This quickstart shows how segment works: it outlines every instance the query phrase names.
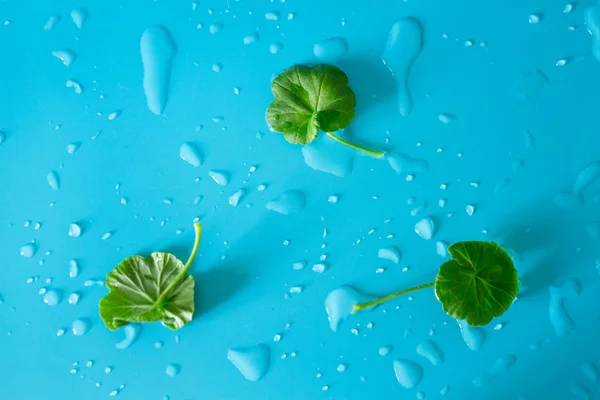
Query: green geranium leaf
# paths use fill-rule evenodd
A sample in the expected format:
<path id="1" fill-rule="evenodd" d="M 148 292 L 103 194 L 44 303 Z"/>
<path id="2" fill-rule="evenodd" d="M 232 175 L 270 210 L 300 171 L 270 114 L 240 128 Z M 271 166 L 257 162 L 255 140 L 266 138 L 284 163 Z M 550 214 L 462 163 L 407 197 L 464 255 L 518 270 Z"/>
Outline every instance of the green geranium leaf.
<path id="1" fill-rule="evenodd" d="M 110 292 L 99 301 L 100 315 L 108 329 L 114 330 L 133 322 L 156 322 L 161 321 L 163 325 L 173 330 L 177 330 L 192 320 L 194 309 L 194 278 L 186 272 L 191 265 L 198 249 L 201 235 L 201 224 L 195 224 L 196 237 L 192 253 L 185 265 L 171 253 L 154 252 L 148 257 L 134 256 L 128 257 L 107 275 L 106 284 Z"/>
<path id="2" fill-rule="evenodd" d="M 454 318 L 464 320 L 471 326 L 480 326 L 488 324 L 492 319 L 501 315 L 511 306 L 519 290 L 518 274 L 511 258 L 498 244 L 491 242 L 468 241 L 456 243 L 448 247 L 448 251 L 453 259 L 443 264 L 440 268 L 435 281 L 435 292 L 437 297 L 442 304 L 444 311 Z"/>
<path id="3" fill-rule="evenodd" d="M 354 108 L 356 104 L 355 95 L 348 85 L 348 79 L 345 73 L 334 66 L 322 64 L 312 67 L 297 65 L 287 69 L 275 78 L 272 83 L 272 93 L 276 97 L 267 110 L 267 121 L 272 130 L 283 133 L 286 140 L 293 144 L 308 144 L 316 138 L 320 129 L 326 132 L 333 132 L 347 127 L 354 118 Z"/>

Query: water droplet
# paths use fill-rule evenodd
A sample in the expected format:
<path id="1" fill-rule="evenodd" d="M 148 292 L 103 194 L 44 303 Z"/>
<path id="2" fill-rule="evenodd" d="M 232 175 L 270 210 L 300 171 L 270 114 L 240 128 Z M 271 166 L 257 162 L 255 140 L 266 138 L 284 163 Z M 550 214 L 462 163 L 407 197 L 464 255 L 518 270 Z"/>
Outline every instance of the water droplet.
<path id="1" fill-rule="evenodd" d="M 78 29 L 82 29 L 86 21 L 88 14 L 86 10 L 82 8 L 76 8 L 71 11 L 70 15 L 73 21 Z"/>
<path id="2" fill-rule="evenodd" d="M 165 27 L 158 25 L 154 25 L 147 28 L 142 35 L 140 42 L 140 48 L 144 74 L 143 81 L 143 85 L 148 107 L 152 113 L 159 115 L 163 113 L 167 103 L 171 64 L 177 50 L 169 32 Z"/>
<path id="3" fill-rule="evenodd" d="M 467 205 L 466 207 L 466 211 L 469 216 L 472 216 L 474 214 L 475 210 L 475 206 L 473 205 Z"/>
<path id="4" fill-rule="evenodd" d="M 392 246 L 388 247 L 379 249 L 378 254 L 379 258 L 391 261 L 396 264 L 398 264 L 399 263 L 401 259 L 401 255 L 397 248 L 396 248 Z"/>
<path id="5" fill-rule="evenodd" d="M 301 270 L 306 266 L 306 262 L 302 261 L 298 262 L 296 262 L 292 264 L 292 268 L 295 270 Z"/>
<path id="6" fill-rule="evenodd" d="M 77 151 L 80 146 L 80 143 L 76 142 L 68 144 L 66 149 L 67 149 L 68 154 L 73 154 Z"/>
<path id="7" fill-rule="evenodd" d="M 428 217 L 421 219 L 421 220 L 415 224 L 414 229 L 418 236 L 426 240 L 432 239 L 435 234 L 435 227 L 434 223 L 432 219 Z"/>
<path id="8" fill-rule="evenodd" d="M 278 334 L 275 334 L 273 338 L 274 343 L 275 342 L 279 342 L 282 338 L 282 335 Z"/>
<path id="9" fill-rule="evenodd" d="M 107 240 L 111 238 L 113 234 L 111 231 L 107 231 L 109 232 L 105 232 L 102 236 L 101 239 L 103 240 Z"/>
<path id="10" fill-rule="evenodd" d="M 562 67 L 568 64 L 568 58 L 562 58 L 564 59 L 560 59 L 556 62 L 556 66 L 558 67 Z"/>
<path id="11" fill-rule="evenodd" d="M 537 24 L 542 21 L 542 16 L 539 14 L 530 14 L 528 20 L 530 24 Z"/>
<path id="12" fill-rule="evenodd" d="M 48 290 L 44 295 L 43 299 L 44 303 L 50 306 L 54 306 L 58 305 L 61 301 L 62 299 L 62 295 L 59 291 L 55 290 Z"/>
<path id="13" fill-rule="evenodd" d="M 85 281 L 84 282 L 84 287 L 100 286 L 104 286 L 104 281 L 100 280 L 87 280 Z"/>
<path id="14" fill-rule="evenodd" d="M 258 41 L 259 40 L 259 36 L 257 33 L 253 33 L 253 34 L 245 36 L 243 39 L 243 43 L 246 45 L 252 44 Z"/>
<path id="15" fill-rule="evenodd" d="M 563 10 L 564 13 L 567 14 L 571 12 L 574 8 L 575 7 L 575 3 L 569 3 L 567 4 L 566 4 Z"/>
<path id="16" fill-rule="evenodd" d="M 211 34 L 215 34 L 221 32 L 223 28 L 224 27 L 222 23 L 220 23 L 216 22 L 218 23 L 214 23 L 209 26 L 209 31 Z"/>
<path id="17" fill-rule="evenodd" d="M 199 167 L 203 163 L 203 159 L 196 147 L 193 143 L 184 143 L 180 148 L 180 158 L 195 167 Z"/>
<path id="18" fill-rule="evenodd" d="M 400 153 L 386 153 L 385 157 L 392 168 L 398 175 L 403 174 L 416 174 L 424 171 L 428 169 L 428 163 L 423 159 L 414 159 L 410 157 Z"/>
<path id="19" fill-rule="evenodd" d="M 64 49 L 60 50 L 52 51 L 52 55 L 57 58 L 61 60 L 65 66 L 69 67 L 75 60 L 76 58 L 76 53 L 68 49 Z"/>
<path id="20" fill-rule="evenodd" d="M 440 391 L 440 395 L 443 396 L 445 396 L 448 392 L 450 389 L 450 387 L 448 386 L 444 386 Z"/>
<path id="21" fill-rule="evenodd" d="M 347 286 L 343 286 L 330 292 L 325 299 L 325 306 L 331 330 L 335 332 L 341 323 L 345 320 L 352 314 L 355 305 L 369 302 L 375 299 L 375 297 L 362 294 Z M 368 308 L 361 311 L 369 311 L 373 308 Z"/>
<path id="22" fill-rule="evenodd" d="M 89 320 L 85 319 L 76 319 L 72 324 L 72 331 L 73 335 L 78 336 L 83 336 L 89 331 L 91 327 L 91 323 Z"/>
<path id="23" fill-rule="evenodd" d="M 384 357 L 390 354 L 392 350 L 392 346 L 384 346 L 379 348 L 378 353 L 379 355 Z"/>
<path id="24" fill-rule="evenodd" d="M 416 349 L 417 353 L 427 359 L 433 366 L 437 366 L 441 365 L 444 361 L 444 356 L 442 352 L 436 344 L 431 340 L 425 340 L 419 344 Z"/>
<path id="25" fill-rule="evenodd" d="M 229 182 L 229 175 L 227 172 L 215 170 L 209 170 L 208 174 L 218 185 L 223 186 L 227 185 Z"/>
<path id="26" fill-rule="evenodd" d="M 59 337 L 63 336 L 66 332 L 65 329 L 61 329 L 63 328 L 59 329 L 58 329 L 56 333 L 56 336 Z"/>
<path id="27" fill-rule="evenodd" d="M 424 400 L 426 397 L 425 393 L 421 391 L 416 394 L 416 396 L 417 400 Z"/>
<path id="28" fill-rule="evenodd" d="M 82 228 L 79 224 L 75 223 L 73 223 L 69 225 L 68 235 L 71 237 L 75 238 L 79 238 L 81 236 L 82 232 Z"/>
<path id="29" fill-rule="evenodd" d="M 322 391 L 326 392 L 327 391 L 329 390 L 329 386 L 328 385 L 324 385 L 323 387 L 322 385 Z"/>
<path id="30" fill-rule="evenodd" d="M 60 22 L 61 18 L 61 16 L 57 14 L 50 17 L 44 26 L 44 30 L 47 31 L 49 31 L 54 28 L 54 26 Z"/>
<path id="31" fill-rule="evenodd" d="M 253 346 L 240 348 L 229 348 L 227 357 L 230 362 L 241 372 L 245 379 L 254 382 L 258 381 L 267 373 L 269 366 L 270 352 L 268 347 L 263 344 Z"/>
<path id="32" fill-rule="evenodd" d="M 494 378 L 501 374 L 509 371 L 512 366 L 517 360 L 516 356 L 510 354 L 505 356 L 498 358 L 490 370 L 481 374 L 474 378 L 472 382 L 475 387 L 481 387 Z"/>
<path id="33" fill-rule="evenodd" d="M 138 338 L 142 328 L 140 324 L 134 324 L 130 324 L 125 326 L 123 330 L 125 334 L 125 338 L 121 341 L 115 345 L 115 348 L 122 350 L 129 348 Z"/>
<path id="34" fill-rule="evenodd" d="M 327 264 L 323 263 L 318 263 L 313 265 L 312 270 L 317 273 L 323 273 L 325 272 L 327 268 Z"/>
<path id="35" fill-rule="evenodd" d="M 232 207 L 237 207 L 239 203 L 246 193 L 246 189 L 239 189 L 233 193 L 229 198 L 228 200 L 230 205 L 234 206 Z"/>
<path id="36" fill-rule="evenodd" d="M 165 370 L 166 375 L 170 377 L 174 377 L 178 375 L 181 369 L 181 367 L 177 364 L 171 364 L 167 366 Z"/>
<path id="37" fill-rule="evenodd" d="M 296 190 L 292 190 L 283 193 L 266 204 L 266 209 L 285 215 L 287 215 L 300 212 L 304 209 L 306 201 L 304 194 L 301 192 Z"/>
<path id="38" fill-rule="evenodd" d="M 571 191 L 567 192 L 559 193 L 554 199 L 555 204 L 566 209 L 571 209 L 582 202 L 582 192 L 594 181 L 600 176 L 600 161 L 595 161 L 584 168 L 579 172 L 574 183 Z"/>
<path id="39" fill-rule="evenodd" d="M 398 106 L 400 115 L 406 116 L 411 113 L 413 106 L 412 98 L 408 88 L 408 77 L 410 69 L 415 60 L 421 51 L 422 47 L 422 38 L 421 29 L 417 21 L 411 18 L 403 18 L 395 23 L 390 30 L 389 34 L 382 57 L 382 61 L 392 73 L 397 83 L 398 91 Z"/>
<path id="40" fill-rule="evenodd" d="M 76 94 L 82 94 L 83 92 L 83 86 L 78 83 L 77 81 L 69 79 L 69 80 L 66 81 L 66 87 L 69 88 L 74 88 Z"/>
<path id="41" fill-rule="evenodd" d="M 326 39 L 318 43 L 313 46 L 313 52 L 316 58 L 321 61 L 326 62 L 334 62 L 338 61 L 343 57 L 344 57 L 348 50 L 348 45 L 345 39 L 338 37 Z"/>
<path id="42" fill-rule="evenodd" d="M 269 50 L 271 54 L 276 54 L 282 50 L 283 49 L 283 45 L 280 43 L 274 43 L 269 46 Z"/>
<path id="43" fill-rule="evenodd" d="M 416 387 L 421 381 L 422 377 L 422 370 L 420 366 L 412 361 L 406 360 L 400 359 L 402 360 L 396 360 L 393 362 L 393 366 L 396 377 L 398 381 L 404 388 L 409 389 Z"/>
<path id="44" fill-rule="evenodd" d="M 444 113 L 442 113 L 438 115 L 438 120 L 443 123 L 446 124 L 450 123 L 451 121 L 456 120 L 456 117 L 450 114 Z"/>
<path id="45" fill-rule="evenodd" d="M 267 12 L 265 15 L 266 20 L 275 21 L 279 20 L 280 16 L 280 13 L 278 12 Z"/>
<path id="46" fill-rule="evenodd" d="M 551 322 L 558 337 L 563 337 L 568 331 L 573 330 L 575 326 L 573 321 L 567 313 L 563 303 L 566 298 L 578 296 L 581 290 L 579 283 L 576 279 L 572 278 L 558 285 L 551 285 L 549 289 L 550 293 L 550 297 L 549 314 Z"/>
<path id="47" fill-rule="evenodd" d="M 73 292 L 69 294 L 68 299 L 68 303 L 71 305 L 77 305 L 80 299 L 80 294 L 76 292 Z"/>
<path id="48" fill-rule="evenodd" d="M 47 181 L 49 185 L 52 189 L 56 191 L 60 189 L 61 185 L 60 184 L 60 179 L 57 172 L 55 171 L 50 171 L 47 175 Z"/>
<path id="49" fill-rule="evenodd" d="M 437 243 L 436 241 L 436 254 L 442 257 L 446 257 L 448 253 L 447 250 L 448 245 L 446 242 L 442 241 L 438 241 Z"/>
<path id="50" fill-rule="evenodd" d="M 111 121 L 115 120 L 121 113 L 121 110 L 117 110 L 108 114 L 107 117 L 108 120 Z"/>
<path id="51" fill-rule="evenodd" d="M 457 320 L 463 340 L 469 349 L 476 351 L 480 349 L 483 345 L 485 341 L 485 332 L 483 329 L 469 326 L 465 321 L 461 320 Z"/>
<path id="52" fill-rule="evenodd" d="M 21 246 L 20 251 L 20 255 L 23 257 L 27 258 L 31 258 L 36 254 L 37 250 L 37 246 L 35 243 L 31 242 Z"/>
<path id="53" fill-rule="evenodd" d="M 346 364 L 339 364 L 336 369 L 337 369 L 338 372 L 344 372 L 346 370 L 347 366 Z"/>
<path id="54" fill-rule="evenodd" d="M 79 266 L 77 261 L 73 259 L 69 261 L 69 276 L 72 278 L 76 278 L 79 274 Z"/>

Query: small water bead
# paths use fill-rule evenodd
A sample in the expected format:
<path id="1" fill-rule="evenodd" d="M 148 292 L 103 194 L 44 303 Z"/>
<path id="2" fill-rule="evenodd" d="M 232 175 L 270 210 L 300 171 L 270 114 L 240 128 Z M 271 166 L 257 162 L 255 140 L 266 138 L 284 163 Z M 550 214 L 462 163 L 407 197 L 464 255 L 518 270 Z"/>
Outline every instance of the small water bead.
<path id="1" fill-rule="evenodd" d="M 171 364 L 167 366 L 165 370 L 165 374 L 170 377 L 174 377 L 178 375 L 180 371 L 181 367 L 177 364 Z"/>
<path id="2" fill-rule="evenodd" d="M 446 206 L 447 200 L 448 199 L 442 198 L 438 200 L 438 206 L 442 208 Z"/>
<path id="3" fill-rule="evenodd" d="M 65 84 L 67 88 L 74 88 L 76 94 L 82 94 L 83 92 L 83 87 L 81 84 L 74 80 L 68 79 Z"/>
<path id="4" fill-rule="evenodd" d="M 102 280 L 87 280 L 85 281 L 84 282 L 84 287 L 100 286 L 104 286 L 104 281 Z"/>
<path id="5" fill-rule="evenodd" d="M 107 118 L 109 121 L 113 121 L 114 120 L 121 114 L 121 110 L 117 110 L 108 114 Z"/>
<path id="6" fill-rule="evenodd" d="M 227 357 L 229 361 L 233 364 L 248 381 L 255 382 L 261 379 L 267 372 L 269 367 L 270 351 L 266 345 L 261 344 L 242 348 L 231 348 L 228 350 Z"/>
<path id="7" fill-rule="evenodd" d="M 568 59 L 566 58 L 562 58 L 564 59 L 560 59 L 556 62 L 556 66 L 558 67 L 562 67 L 568 64 Z"/>
<path id="8" fill-rule="evenodd" d="M 60 22 L 61 18 L 61 16 L 57 14 L 52 16 L 51 16 L 46 23 L 43 28 L 45 31 L 49 31 L 54 28 L 55 25 Z"/>
<path id="9" fill-rule="evenodd" d="M 218 73 L 221 72 L 223 67 L 222 64 L 216 63 L 214 64 L 213 64 L 211 68 L 212 70 L 213 71 Z"/>
<path id="10" fill-rule="evenodd" d="M 413 388 L 418 385 L 421 381 L 422 377 L 422 370 L 420 366 L 413 362 L 408 360 L 394 360 L 393 365 L 395 374 L 398 381 L 404 388 L 409 389 Z"/>
<path id="11" fill-rule="evenodd" d="M 72 142 L 74 143 L 69 143 L 66 148 L 68 154 L 73 154 L 77 151 L 80 146 L 80 143 L 76 142 Z"/>
<path id="12" fill-rule="evenodd" d="M 103 240 L 106 240 L 110 239 L 113 235 L 114 234 L 110 231 L 106 232 L 101 236 L 102 241 Z"/>
<path id="13" fill-rule="evenodd" d="M 83 231 L 81 226 L 80 225 L 76 223 L 73 223 L 69 225 L 68 235 L 71 237 L 75 238 L 79 238 L 81 236 L 82 232 Z"/>
<path id="14" fill-rule="evenodd" d="M 334 204 L 336 204 L 339 200 L 339 196 L 337 195 L 332 195 L 328 197 L 328 202 Z"/>
<path id="15" fill-rule="evenodd" d="M 60 189 L 61 185 L 60 183 L 60 179 L 57 172 L 55 171 L 50 171 L 47 175 L 47 181 L 49 185 L 52 189 L 56 191 Z"/>
<path id="16" fill-rule="evenodd" d="M 80 294 L 76 292 L 72 292 L 74 293 L 69 294 L 68 299 L 68 303 L 71 305 L 77 305 L 80 299 Z"/>
<path id="17" fill-rule="evenodd" d="M 214 23 L 209 26 L 209 31 L 211 34 L 215 34 L 221 32 L 223 28 L 223 24 L 221 23 Z"/>
<path id="18" fill-rule="evenodd" d="M 75 375 L 80 371 L 76 368 L 73 368 L 72 369 L 71 368 L 69 372 L 71 375 Z"/>
<path id="19" fill-rule="evenodd" d="M 239 189 L 233 193 L 229 198 L 228 201 L 231 206 L 236 207 L 237 207 L 240 202 L 246 193 L 246 189 Z"/>
<path id="20" fill-rule="evenodd" d="M 59 337 L 63 336 L 66 332 L 66 330 L 61 328 L 62 329 L 57 330 L 56 335 L 58 337 Z"/>
<path id="21" fill-rule="evenodd" d="M 325 263 L 318 263 L 313 265 L 312 270 L 317 273 L 323 273 L 325 272 L 327 268 L 327 264 Z"/>
<path id="22" fill-rule="evenodd" d="M 73 9 L 70 14 L 71 17 L 73 21 L 78 29 L 82 29 L 87 19 L 88 15 L 87 11 L 84 9 L 79 7 L 74 9 Z"/>
<path id="23" fill-rule="evenodd" d="M 196 147 L 193 143 L 185 143 L 181 145 L 179 154 L 181 159 L 187 162 L 194 167 L 199 167 L 203 162 L 203 158 Z"/>
<path id="24" fill-rule="evenodd" d="M 282 335 L 280 334 L 275 334 L 273 338 L 274 343 L 275 342 L 279 342 L 282 338 Z"/>
<path id="25" fill-rule="evenodd" d="M 69 276 L 72 278 L 76 278 L 79 274 L 79 270 L 80 270 L 78 262 L 74 259 L 73 259 L 69 261 Z"/>
<path id="26" fill-rule="evenodd" d="M 298 286 L 294 286 L 289 289 L 289 292 L 293 294 L 300 294 L 303 290 L 304 287 L 301 285 L 296 285 Z"/>
<path id="27" fill-rule="evenodd" d="M 55 290 L 48 290 L 44 295 L 43 299 L 44 303 L 50 306 L 55 306 L 59 304 L 62 299 L 62 295 L 59 291 Z"/>
<path id="28" fill-rule="evenodd" d="M 330 38 L 317 43 L 313 47 L 313 52 L 316 58 L 321 61 L 326 62 L 334 62 L 342 58 L 348 51 L 348 45 L 345 39 L 338 37 Z"/>
<path id="29" fill-rule="evenodd" d="M 289 20 L 293 20 L 295 18 L 296 14 L 297 13 L 288 13 L 287 15 L 287 19 Z"/>
<path id="30" fill-rule="evenodd" d="M 449 124 L 452 121 L 456 119 L 456 117 L 450 114 L 444 113 L 442 113 L 438 115 L 438 120 L 443 123 L 445 124 Z"/>
<path id="31" fill-rule="evenodd" d="M 91 324 L 89 320 L 85 319 L 76 319 L 72 324 L 72 331 L 73 335 L 78 336 L 82 336 L 86 334 L 90 329 L 91 328 Z"/>
<path id="32" fill-rule="evenodd" d="M 323 386 L 322 387 L 322 391 L 324 391 L 324 392 L 329 390 L 329 385 L 325 385 Z"/>
<path id="33" fill-rule="evenodd" d="M 274 43 L 269 46 L 269 50 L 271 54 L 276 54 L 280 52 L 283 48 L 283 45 L 280 43 Z"/>
<path id="34" fill-rule="evenodd" d="M 414 229 L 415 233 L 422 238 L 426 240 L 432 239 L 435 233 L 435 226 L 433 220 L 428 217 L 422 219 L 414 225 Z"/>
<path id="35" fill-rule="evenodd" d="M 338 372 L 344 372 L 346 370 L 347 366 L 346 364 L 339 364 L 336 369 L 337 369 Z"/>
<path id="36" fill-rule="evenodd" d="M 20 255 L 25 258 L 32 258 L 36 253 L 38 248 L 36 244 L 33 242 L 21 246 L 20 251 Z"/>
<path id="37" fill-rule="evenodd" d="M 448 245 L 446 242 L 442 241 L 438 241 L 437 243 L 436 241 L 436 254 L 442 257 L 446 257 L 448 254 L 448 250 L 447 252 Z"/>
<path id="38" fill-rule="evenodd" d="M 65 66 L 68 67 L 74 62 L 76 58 L 76 54 L 72 51 L 68 49 L 60 49 L 62 50 L 57 50 L 52 52 L 52 55 L 57 58 L 60 59 Z"/>
<path id="39" fill-rule="evenodd" d="M 542 16 L 539 14 L 530 14 L 528 20 L 530 24 L 537 24 L 542 21 Z"/>
<path id="40" fill-rule="evenodd" d="M 229 174 L 223 171 L 213 170 L 208 171 L 208 175 L 212 178 L 214 182 L 221 186 L 226 186 L 229 182 Z"/>
<path id="41" fill-rule="evenodd" d="M 233 91 L 235 95 L 239 95 L 240 93 L 240 89 L 238 87 L 234 87 L 233 90 Z"/>
<path id="42" fill-rule="evenodd" d="M 476 207 L 473 205 L 467 205 L 466 208 L 466 213 L 470 216 L 472 216 L 474 214 Z"/>
<path id="43" fill-rule="evenodd" d="M 380 356 L 384 357 L 390 354 L 392 350 L 392 346 L 384 346 L 379 348 L 378 353 Z"/>
<path id="44" fill-rule="evenodd" d="M 570 13 L 574 8 L 575 7 L 575 3 L 567 3 L 562 11 L 566 14 Z"/>
<path id="45" fill-rule="evenodd" d="M 87 368 L 91 368 L 94 364 L 94 361 L 90 360 L 88 360 L 85 365 Z"/>
<path id="46" fill-rule="evenodd" d="M 266 20 L 275 21 L 279 20 L 280 16 L 280 13 L 278 12 L 267 12 L 265 15 Z"/>
<path id="47" fill-rule="evenodd" d="M 442 352 L 436 344 L 436 343 L 431 340 L 425 340 L 419 344 L 416 349 L 417 353 L 428 360 L 433 366 L 437 366 L 441 365 L 444 361 L 444 356 Z"/>
<path id="48" fill-rule="evenodd" d="M 282 359 L 286 359 L 287 357 L 287 353 L 282 353 L 284 354 L 281 354 L 280 358 Z"/>
<path id="49" fill-rule="evenodd" d="M 382 267 L 378 268 L 375 271 L 375 273 L 380 274 L 384 272 L 385 272 L 386 269 Z"/>
<path id="50" fill-rule="evenodd" d="M 243 39 L 243 43 L 246 45 L 252 44 L 258 41 L 259 40 L 259 36 L 257 33 L 253 33 L 253 34 L 245 36 Z"/>
<path id="51" fill-rule="evenodd" d="M 359 330 L 356 328 L 351 328 L 350 331 L 353 335 L 358 336 L 359 334 Z"/>
<path id="52" fill-rule="evenodd" d="M 45 287 L 41 288 L 38 290 L 38 294 L 40 295 L 44 295 L 47 291 L 47 288 L 43 288 Z"/>

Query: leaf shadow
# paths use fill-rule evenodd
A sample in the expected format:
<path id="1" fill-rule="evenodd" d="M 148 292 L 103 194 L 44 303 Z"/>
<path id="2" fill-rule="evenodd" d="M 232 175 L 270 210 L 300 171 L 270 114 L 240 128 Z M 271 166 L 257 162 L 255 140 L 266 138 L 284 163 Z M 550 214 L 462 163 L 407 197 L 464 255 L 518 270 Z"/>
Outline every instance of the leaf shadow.
<path id="1" fill-rule="evenodd" d="M 380 58 L 373 58 L 365 55 L 364 57 L 349 58 L 341 60 L 337 63 L 339 68 L 343 70 L 349 78 L 349 85 L 355 93 L 357 101 L 356 110 L 358 116 L 374 104 L 392 95 L 396 92 L 396 83 L 394 78 L 389 69 L 385 66 Z"/>
<path id="2" fill-rule="evenodd" d="M 208 313 L 229 299 L 245 285 L 249 279 L 249 275 L 246 269 L 239 267 L 225 266 L 221 266 L 217 268 L 213 268 L 207 271 L 198 272 L 193 274 L 195 280 L 196 292 L 194 299 L 195 307 L 195 313 L 199 315 Z"/>
<path id="3" fill-rule="evenodd" d="M 202 271 L 192 268 L 190 272 L 195 281 L 195 297 L 194 295 L 195 314 L 199 315 L 207 313 L 226 301 L 242 288 L 249 278 L 249 275 L 246 269 L 240 266 L 234 267 L 229 264 L 221 265 L 207 270 Z M 172 246 L 161 251 L 172 253 L 179 259 L 185 262 L 191 250 L 190 246 Z"/>
<path id="4" fill-rule="evenodd" d="M 560 266 L 553 258 L 548 255 L 538 260 L 535 264 L 520 276 L 520 281 L 522 286 L 519 295 L 522 296 L 528 296 L 536 294 L 550 286 L 557 278 L 559 274 Z"/>

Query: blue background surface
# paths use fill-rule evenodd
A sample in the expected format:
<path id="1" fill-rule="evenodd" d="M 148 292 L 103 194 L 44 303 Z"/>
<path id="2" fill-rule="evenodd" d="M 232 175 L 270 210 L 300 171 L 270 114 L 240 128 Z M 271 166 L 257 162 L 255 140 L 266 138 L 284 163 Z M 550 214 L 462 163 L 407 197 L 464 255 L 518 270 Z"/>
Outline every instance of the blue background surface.
<path id="1" fill-rule="evenodd" d="M 584 385 L 596 399 L 600 388 L 580 371 L 584 361 L 600 362 L 599 315 L 598 239 L 587 233 L 590 222 L 600 219 L 597 181 L 585 191 L 583 205 L 567 211 L 553 204 L 554 195 L 571 188 L 580 169 L 600 158 L 597 130 L 600 98 L 600 63 L 590 55 L 592 40 L 583 23 L 583 11 L 593 3 L 581 0 L 570 14 L 563 13 L 566 0 L 515 2 L 461 0 L 397 1 L 201 1 L 194 11 L 191 1 L 1 1 L 0 8 L 0 90 L 0 130 L 7 136 L 0 146 L 0 295 L 0 394 L 4 399 L 104 399 L 123 383 L 118 399 L 289 399 L 411 399 L 421 390 L 430 399 L 440 398 L 440 388 L 449 385 L 448 399 L 574 399 L 573 384 Z M 430 168 L 409 182 L 380 160 L 357 156 L 351 174 L 342 179 L 307 167 L 300 149 L 268 130 L 263 115 L 272 98 L 269 81 L 284 68 L 299 62 L 314 63 L 313 44 L 337 35 L 348 41 L 348 55 L 336 64 L 346 71 L 358 99 L 357 115 L 347 134 L 356 141 L 426 159 Z M 478 352 L 466 348 L 456 322 L 443 313 L 430 288 L 346 321 L 336 333 L 330 331 L 323 303 L 328 291 L 347 283 L 370 293 L 383 293 L 431 281 L 443 260 L 435 252 L 435 241 L 496 240 L 512 250 L 524 289 L 517 303 L 503 316 L 485 328 L 487 340 Z M 194 321 L 176 333 L 156 324 L 144 326 L 139 338 L 127 351 L 114 348 L 125 334 L 104 328 L 96 305 L 107 289 L 82 285 L 86 279 L 101 279 L 126 256 L 167 249 L 185 260 L 193 242 L 192 218 L 200 217 L 205 227 L 200 256 L 195 263 L 197 309 Z M 412 68 L 409 82 L 415 109 L 407 118 L 398 115 L 393 78 L 380 59 L 392 23 L 404 17 L 416 17 L 423 30 L 423 50 Z M 169 30 L 178 50 L 173 62 L 167 107 L 160 117 L 149 112 L 143 90 L 140 39 L 146 27 L 159 23 Z M 263 381 L 247 382 L 226 358 L 227 348 L 265 343 L 271 349 L 271 366 Z M 549 318 L 549 285 L 572 278 L 579 280 L 582 294 L 563 303 L 576 328 L 558 339 Z M 285 216 L 266 210 L 265 203 L 292 188 L 306 193 L 307 205 L 301 213 Z M 410 359 L 423 366 L 423 380 L 416 389 L 403 389 L 394 378 L 393 359 Z M 471 380 L 508 353 L 518 357 L 512 369 L 478 389 Z M 83 294 L 78 305 L 46 306 L 37 290 L 44 287 Z M 417 344 L 430 337 L 444 351 L 445 363 L 435 368 L 415 352 Z M 413 225 L 423 216 L 435 217 L 438 228 L 434 240 L 424 241 L 413 232 Z M 206 160 L 196 169 L 179 159 L 179 146 L 193 141 Z M 78 318 L 87 318 L 94 324 L 86 336 L 55 335 Z M 522 92 L 521 76 L 539 69 L 549 78 L 547 84 Z M 377 258 L 378 248 L 396 245 L 404 256 L 399 266 Z M 226 187 L 217 186 L 206 173 L 211 169 L 228 171 L 232 179 Z M 67 68 L 51 53 L 68 47 L 78 54 L 74 63 Z M 79 31 L 68 14 L 79 5 L 90 15 Z M 18 248 L 34 239 L 40 248 L 32 259 L 20 257 Z M 249 192 L 237 208 L 228 205 L 228 196 L 242 186 Z M 325 252 L 330 269 L 319 275 L 309 268 Z M 61 189 L 53 192 L 45 178 L 50 170 L 59 172 Z M 83 272 L 75 280 L 68 276 L 68 261 L 78 258 Z M 79 221 L 85 229 L 80 238 L 68 237 L 68 225 Z M 408 197 L 428 206 L 418 216 L 411 216 Z M 81 96 L 65 86 L 66 79 L 78 80 L 85 88 Z M 164 371 L 171 362 L 181 365 L 181 374 L 171 379 Z M 43 28 L 50 16 L 59 14 L 63 17 L 50 32 Z M 261 37 L 256 43 L 245 46 L 241 38 L 256 31 Z M 303 293 L 284 298 L 291 285 L 305 285 Z M 291 263 L 306 259 L 309 267 L 295 272 Z M 511 182 L 497 195 L 493 188 L 507 177 Z M 527 22 L 531 12 L 544 16 L 538 25 Z M 438 120 L 440 112 L 457 117 L 445 125 Z M 266 20 L 265 12 L 280 11 L 280 21 Z M 223 23 L 222 32 L 209 34 L 210 23 Z M 387 358 L 376 353 L 384 345 L 394 346 Z M 535 148 L 526 147 L 526 130 L 535 137 Z M 65 149 L 70 142 L 82 143 L 72 156 Z M 284 48 L 271 55 L 269 45 L 279 42 Z M 473 217 L 464 212 L 467 204 L 477 205 Z M 570 56 L 567 66 L 555 67 L 557 60 Z M 106 116 L 117 109 L 122 113 L 111 122 Z M 336 205 L 326 201 L 334 193 L 341 197 Z M 349 365 L 345 372 L 335 371 L 340 361 Z M 219 74 L 210 69 L 215 62 L 224 66 Z M 80 363 L 78 374 L 69 374 L 74 362 Z M 106 231 L 115 232 L 109 240 L 100 240 Z M 196 194 L 205 196 L 199 204 L 192 204 Z M 283 339 L 275 344 L 272 337 L 283 332 Z M 503 330 L 492 330 L 495 323 L 505 323 Z M 440 198 L 448 199 L 445 208 L 437 206 Z M 359 336 L 349 332 L 360 323 Z"/>

